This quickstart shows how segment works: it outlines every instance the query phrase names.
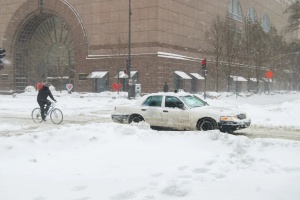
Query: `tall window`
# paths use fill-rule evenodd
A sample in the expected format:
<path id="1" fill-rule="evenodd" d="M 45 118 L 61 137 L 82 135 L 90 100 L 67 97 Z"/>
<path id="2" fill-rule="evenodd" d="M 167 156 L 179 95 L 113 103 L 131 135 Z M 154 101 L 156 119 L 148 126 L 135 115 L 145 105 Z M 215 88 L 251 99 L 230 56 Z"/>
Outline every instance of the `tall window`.
<path id="1" fill-rule="evenodd" d="M 267 14 L 264 14 L 262 18 L 262 24 L 261 24 L 263 29 L 265 32 L 269 32 L 270 30 L 270 22 L 269 18 Z"/>
<path id="2" fill-rule="evenodd" d="M 229 17 L 235 20 L 242 22 L 242 13 L 240 5 L 238 1 L 239 0 L 230 0 L 230 2 L 228 8 L 228 17 Z"/>
<path id="3" fill-rule="evenodd" d="M 252 7 L 250 7 L 248 11 L 247 18 L 248 21 L 255 22 L 257 19 L 257 17 L 255 9 Z"/>
<path id="4" fill-rule="evenodd" d="M 71 27 L 62 19 L 51 14 L 43 14 L 34 16 L 30 19 L 27 22 L 18 34 L 15 44 L 14 60 L 16 87 L 16 91 L 24 91 L 24 88 L 30 84 L 35 84 L 35 81 L 45 81 L 51 78 L 51 83 L 57 88 L 70 82 L 70 80 L 74 78 L 74 73 L 71 73 L 74 68 L 75 59 L 74 40 Z"/>

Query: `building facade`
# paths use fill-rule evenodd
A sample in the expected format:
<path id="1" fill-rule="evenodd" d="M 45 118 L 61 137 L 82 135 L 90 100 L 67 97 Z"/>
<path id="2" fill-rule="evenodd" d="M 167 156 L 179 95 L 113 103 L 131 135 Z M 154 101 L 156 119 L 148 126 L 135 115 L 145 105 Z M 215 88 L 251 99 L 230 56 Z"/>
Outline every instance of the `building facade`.
<path id="1" fill-rule="evenodd" d="M 209 30 L 212 20 L 218 15 L 222 17 L 229 17 L 243 24 L 243 17 L 248 15 L 257 18 L 265 29 L 269 28 L 272 23 L 279 31 L 283 30 L 287 23 L 287 16 L 283 15 L 284 11 L 291 2 L 286 0 L 177 0 L 36 0 L 0 0 L 0 25 L 1 47 L 6 50 L 6 61 L 4 69 L 0 70 L 0 90 L 12 90 L 18 92 L 22 92 L 26 86 L 35 84 L 42 81 L 50 81 L 58 90 L 65 89 L 66 83 L 72 83 L 76 92 L 99 92 L 111 90 L 114 83 L 121 82 L 124 91 L 128 89 L 128 76 L 124 73 L 129 50 L 129 4 L 131 8 L 130 33 L 131 69 L 131 83 L 141 83 L 142 92 L 153 92 L 162 91 L 163 86 L 166 81 L 171 91 L 177 89 L 195 92 L 203 90 L 203 78 L 201 70 L 201 60 L 208 57 L 207 53 L 209 48 L 205 40 L 205 32 Z M 207 76 L 208 89 L 214 90 L 213 86 L 209 84 L 210 76 Z"/>

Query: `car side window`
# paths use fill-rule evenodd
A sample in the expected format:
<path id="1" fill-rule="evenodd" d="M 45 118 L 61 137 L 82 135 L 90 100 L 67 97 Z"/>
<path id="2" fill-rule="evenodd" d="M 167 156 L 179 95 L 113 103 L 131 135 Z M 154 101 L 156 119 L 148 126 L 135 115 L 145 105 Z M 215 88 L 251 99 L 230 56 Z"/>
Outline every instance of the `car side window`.
<path id="1" fill-rule="evenodd" d="M 143 105 L 144 106 L 157 107 L 161 107 L 162 101 L 162 96 L 151 96 L 147 98 Z"/>
<path id="2" fill-rule="evenodd" d="M 171 108 L 175 108 L 179 107 L 180 104 L 182 104 L 182 101 L 176 97 L 170 96 L 166 96 L 165 101 L 165 107 Z"/>

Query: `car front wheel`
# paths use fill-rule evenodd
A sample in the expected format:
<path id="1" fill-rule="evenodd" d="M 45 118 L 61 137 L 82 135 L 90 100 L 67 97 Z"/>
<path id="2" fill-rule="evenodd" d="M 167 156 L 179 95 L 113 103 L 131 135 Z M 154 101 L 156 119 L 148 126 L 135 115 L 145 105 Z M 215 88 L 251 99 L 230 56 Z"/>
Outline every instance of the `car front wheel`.
<path id="1" fill-rule="evenodd" d="M 215 120 L 214 120 L 210 118 L 203 118 L 205 119 L 200 119 L 197 124 L 197 129 L 201 131 L 205 131 L 212 130 L 216 129 L 216 124 Z"/>
<path id="2" fill-rule="evenodd" d="M 220 128 L 220 132 L 227 133 L 232 133 L 236 130 L 238 129 L 236 128 L 230 127 L 232 128 L 228 127 L 222 127 L 224 128 Z"/>

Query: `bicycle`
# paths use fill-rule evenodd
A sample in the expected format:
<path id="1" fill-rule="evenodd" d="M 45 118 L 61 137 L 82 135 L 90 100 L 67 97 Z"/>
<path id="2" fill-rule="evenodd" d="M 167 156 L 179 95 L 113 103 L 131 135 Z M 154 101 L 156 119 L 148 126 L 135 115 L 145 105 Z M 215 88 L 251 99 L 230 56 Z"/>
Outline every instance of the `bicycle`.
<path id="1" fill-rule="evenodd" d="M 51 105 L 50 105 L 47 113 L 45 113 L 45 120 L 49 115 L 51 120 L 54 124 L 60 124 L 63 120 L 63 114 L 61 110 L 57 108 L 55 108 L 55 106 L 54 102 L 51 102 Z M 41 123 L 43 121 L 42 119 L 41 112 L 40 108 L 35 108 L 34 110 L 33 108 L 32 115 L 31 113 L 33 121 L 37 123 Z M 46 106 L 45 104 L 45 108 L 46 110 Z"/>

